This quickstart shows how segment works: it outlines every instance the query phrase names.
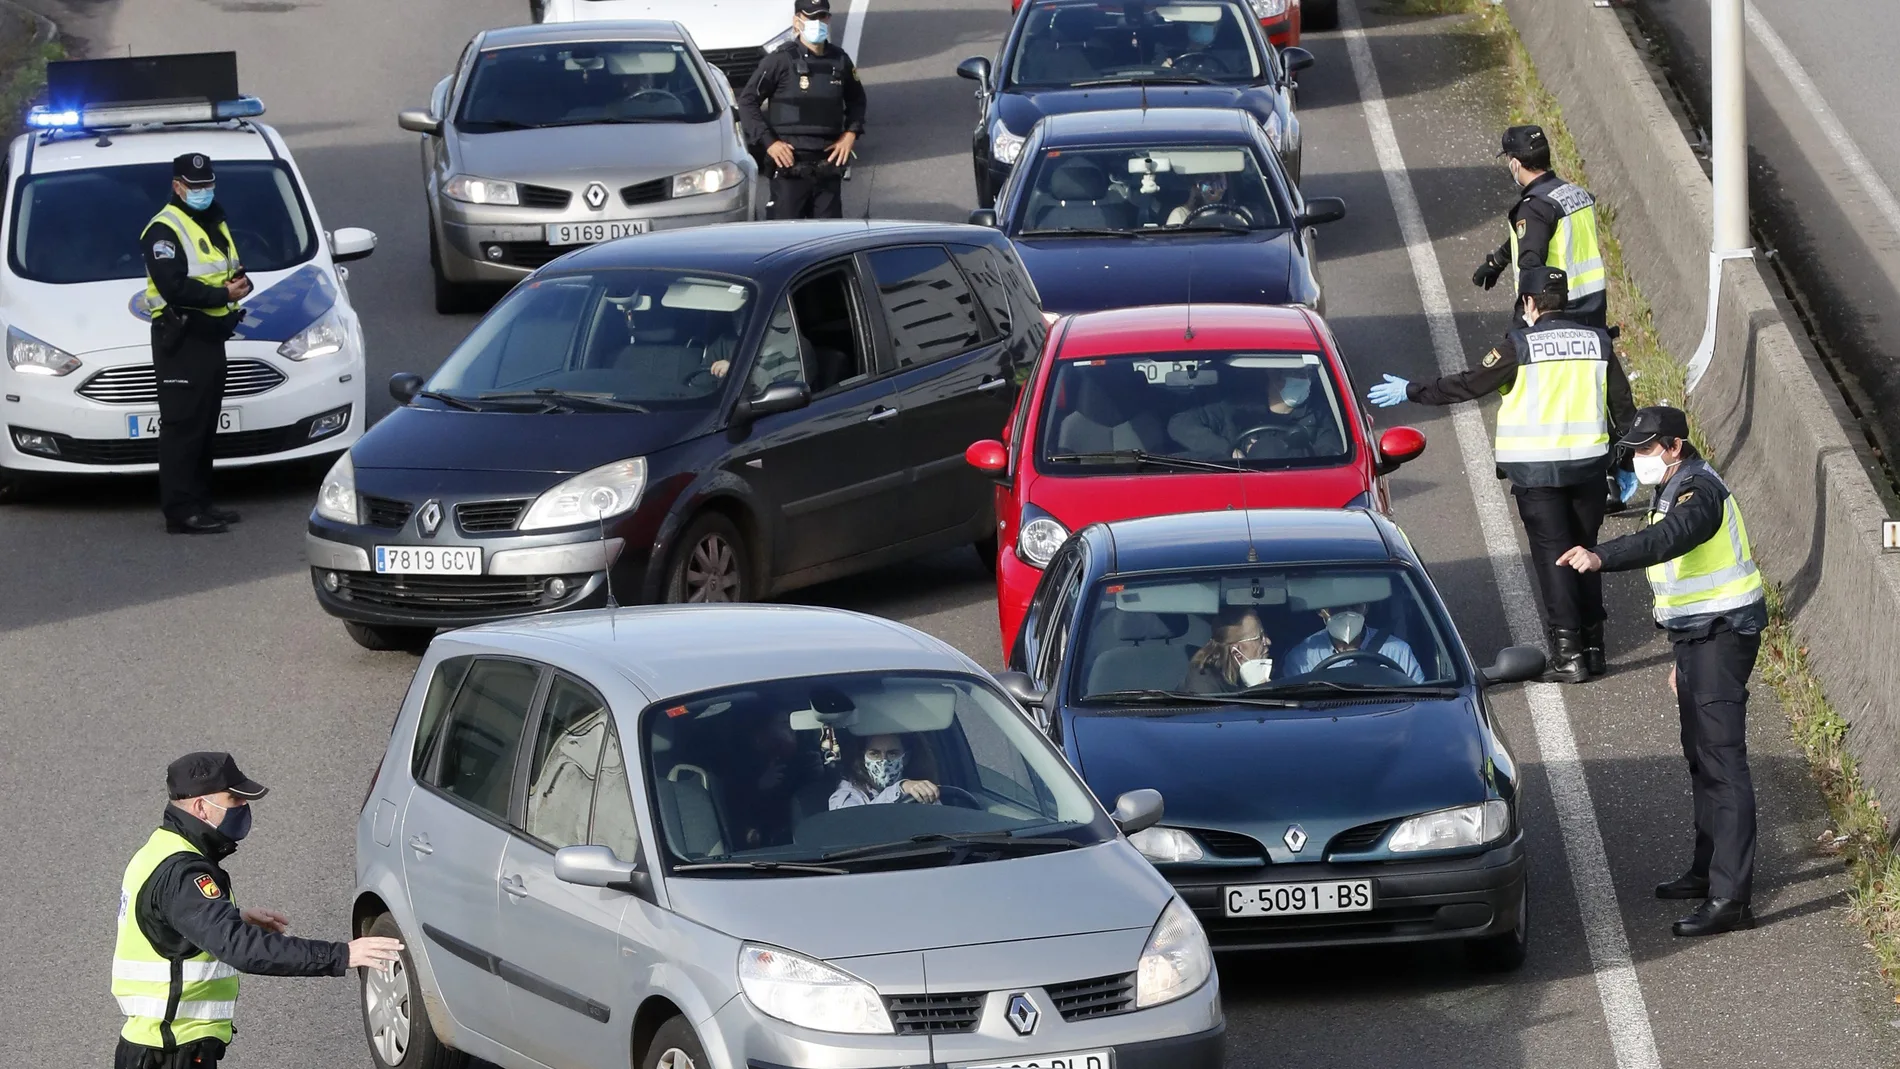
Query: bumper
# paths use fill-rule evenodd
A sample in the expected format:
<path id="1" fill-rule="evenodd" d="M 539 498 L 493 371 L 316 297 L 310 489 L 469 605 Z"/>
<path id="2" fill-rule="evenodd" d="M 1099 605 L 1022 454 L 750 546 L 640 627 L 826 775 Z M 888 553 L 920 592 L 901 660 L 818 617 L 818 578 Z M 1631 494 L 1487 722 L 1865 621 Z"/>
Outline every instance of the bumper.
<path id="1" fill-rule="evenodd" d="M 1205 1032 L 1150 1041 L 1121 1044 L 1113 1048 L 1113 1069 L 1219 1069 L 1224 1063 L 1224 1024 Z M 744 1064 L 745 1069 L 798 1069 L 794 1067 L 749 1058 Z M 922 1066 L 907 1066 L 903 1069 L 949 1069 L 950 1063 L 930 1063 Z"/>
<path id="2" fill-rule="evenodd" d="M 1017 556 L 1014 545 L 1004 545 L 999 549 L 996 574 L 1000 636 L 1006 661 L 1013 649 L 1029 605 L 1043 574 L 1042 570 L 1027 563 Z"/>
<path id="3" fill-rule="evenodd" d="M 1228 951 L 1459 940 L 1503 934 L 1514 929 L 1525 890 L 1526 862 L 1522 832 L 1508 843 L 1475 856 L 1420 861 L 1282 865 L 1252 868 L 1163 872 L 1199 918 L 1215 951 Z M 1374 908 L 1370 911 L 1263 918 L 1230 918 L 1225 915 L 1223 891 L 1226 887 L 1371 878 Z"/>
<path id="4" fill-rule="evenodd" d="M 552 260 L 584 245 L 549 245 L 546 241 L 546 224 L 553 223 L 646 220 L 653 231 L 681 229 L 754 219 L 754 183 L 747 182 L 728 192 L 647 205 L 600 214 L 573 209 L 557 212 L 515 208 L 483 208 L 441 201 L 441 268 L 446 279 L 463 283 L 514 283 Z"/>

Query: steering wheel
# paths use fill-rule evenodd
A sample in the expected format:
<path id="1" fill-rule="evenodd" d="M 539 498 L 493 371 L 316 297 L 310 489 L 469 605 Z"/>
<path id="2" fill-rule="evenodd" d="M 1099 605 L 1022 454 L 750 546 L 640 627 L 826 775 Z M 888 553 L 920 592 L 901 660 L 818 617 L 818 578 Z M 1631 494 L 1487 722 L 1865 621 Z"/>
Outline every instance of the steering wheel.
<path id="1" fill-rule="evenodd" d="M 661 97 L 684 110 L 684 103 L 678 95 L 668 90 L 655 87 L 637 90 L 626 99 L 628 103 L 640 100 L 644 97 Z"/>
<path id="2" fill-rule="evenodd" d="M 1190 73 L 1230 74 L 1233 70 L 1228 63 L 1217 54 L 1202 51 L 1182 53 L 1167 60 L 1167 66 L 1172 69 Z"/>
<path id="3" fill-rule="evenodd" d="M 1250 428 L 1236 436 L 1232 447 L 1246 457 L 1251 457 L 1253 452 L 1252 446 L 1257 443 L 1257 437 L 1269 433 L 1276 438 L 1284 441 L 1294 435 L 1297 429 L 1277 424 L 1265 424 Z M 1290 444 L 1287 451 L 1292 452 Z"/>
<path id="4" fill-rule="evenodd" d="M 1239 218 L 1250 228 L 1255 225 L 1255 219 L 1251 211 L 1242 205 L 1223 202 L 1211 202 L 1192 209 L 1181 225 L 1186 225 L 1205 215 L 1226 214 Z"/>
<path id="5" fill-rule="evenodd" d="M 1337 664 L 1355 660 L 1367 661 L 1381 667 L 1389 668 L 1394 671 L 1409 678 L 1409 673 L 1394 661 L 1378 653 L 1369 650 L 1355 649 L 1337 652 L 1327 657 L 1303 674 L 1310 675 Z"/>
<path id="6" fill-rule="evenodd" d="M 970 792 L 960 787 L 939 784 L 939 803 L 982 811 L 986 807 Z M 916 799 L 906 793 L 902 793 L 898 801 L 902 803 L 918 804 Z M 960 802 L 952 798 L 961 798 Z"/>

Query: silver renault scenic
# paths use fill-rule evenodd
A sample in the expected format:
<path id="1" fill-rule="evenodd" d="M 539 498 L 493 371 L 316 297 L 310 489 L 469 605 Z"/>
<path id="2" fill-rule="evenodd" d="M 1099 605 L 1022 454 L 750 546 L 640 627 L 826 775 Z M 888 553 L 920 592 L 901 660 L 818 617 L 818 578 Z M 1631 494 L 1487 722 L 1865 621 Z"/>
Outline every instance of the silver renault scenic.
<path id="1" fill-rule="evenodd" d="M 1210 951 L 1196 919 L 1123 836 L 1160 820 L 1161 797 L 1134 790 L 1107 814 L 1054 748 L 976 663 L 942 642 L 893 622 L 841 611 L 783 606 L 706 606 L 597 610 L 478 627 L 438 636 L 419 667 L 366 800 L 358 830 L 355 931 L 401 937 L 401 962 L 362 981 L 364 1029 L 376 1066 L 439 1069 L 476 1057 L 506 1068 L 798 1069 L 945 1066 L 973 1069 L 1193 1069 L 1221 1065 L 1224 1024 Z"/>

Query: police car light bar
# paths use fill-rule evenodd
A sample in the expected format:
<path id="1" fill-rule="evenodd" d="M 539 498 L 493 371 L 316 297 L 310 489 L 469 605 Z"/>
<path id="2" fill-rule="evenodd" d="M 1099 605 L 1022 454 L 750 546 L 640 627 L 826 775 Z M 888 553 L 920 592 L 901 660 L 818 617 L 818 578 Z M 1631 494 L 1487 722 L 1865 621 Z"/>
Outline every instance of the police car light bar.
<path id="1" fill-rule="evenodd" d="M 199 123 L 261 116 L 266 109 L 257 97 L 242 96 L 235 99 L 213 102 L 192 102 L 114 105 L 77 109 L 36 106 L 27 115 L 27 126 L 38 129 L 68 129 L 91 130 L 153 124 Z"/>
<path id="2" fill-rule="evenodd" d="M 47 104 L 31 110 L 27 125 L 40 129 L 97 129 L 142 125 L 223 121 L 262 115 L 264 107 L 256 98 L 239 94 L 235 52 L 216 52 L 102 59 L 57 61 L 47 64 Z"/>

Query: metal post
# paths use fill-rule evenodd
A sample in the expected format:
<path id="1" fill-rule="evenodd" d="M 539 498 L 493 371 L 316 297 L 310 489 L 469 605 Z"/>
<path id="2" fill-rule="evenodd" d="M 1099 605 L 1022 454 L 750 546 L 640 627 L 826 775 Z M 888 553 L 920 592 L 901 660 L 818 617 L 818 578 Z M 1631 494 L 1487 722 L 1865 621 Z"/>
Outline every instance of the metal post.
<path id="1" fill-rule="evenodd" d="M 1708 302 L 1704 334 L 1687 368 L 1687 388 L 1693 390 L 1702 378 L 1712 358 L 1715 344 L 1721 275 L 1725 259 L 1753 258 L 1749 229 L 1744 16 L 1744 0 L 1711 0 L 1711 63 L 1710 68 L 1714 222 L 1709 261 Z"/>

